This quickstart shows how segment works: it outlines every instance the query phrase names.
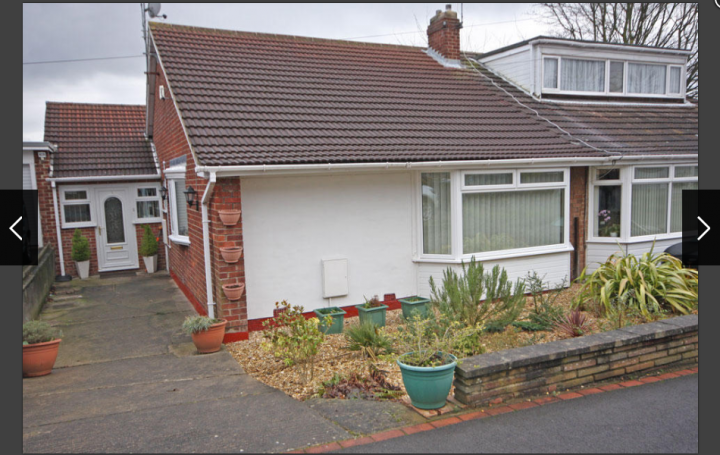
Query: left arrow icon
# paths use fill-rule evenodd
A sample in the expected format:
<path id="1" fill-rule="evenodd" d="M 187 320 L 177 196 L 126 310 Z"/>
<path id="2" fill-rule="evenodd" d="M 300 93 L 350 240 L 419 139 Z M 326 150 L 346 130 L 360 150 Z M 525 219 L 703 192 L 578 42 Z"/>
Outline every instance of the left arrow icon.
<path id="1" fill-rule="evenodd" d="M 22 220 L 22 217 L 21 217 L 16 220 L 16 221 L 10 228 L 10 229 L 16 237 L 22 241 L 22 239 L 21 235 L 17 233 L 14 229 L 17 224 Z"/>

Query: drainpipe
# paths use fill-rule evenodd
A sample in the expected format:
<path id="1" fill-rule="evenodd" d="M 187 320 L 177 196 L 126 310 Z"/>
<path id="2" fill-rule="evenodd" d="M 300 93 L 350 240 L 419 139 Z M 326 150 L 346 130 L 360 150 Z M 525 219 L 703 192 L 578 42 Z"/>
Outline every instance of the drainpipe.
<path id="1" fill-rule="evenodd" d="M 207 303 L 208 315 L 211 319 L 215 317 L 215 305 L 213 297 L 212 283 L 210 245 L 209 232 L 209 226 L 210 222 L 208 212 L 209 203 L 216 181 L 216 172 L 211 172 L 209 176 L 209 181 L 202 198 L 202 224 L 203 232 L 204 254 Z"/>
<path id="2" fill-rule="evenodd" d="M 60 266 L 61 276 L 65 277 L 64 257 L 63 250 L 61 234 L 59 212 L 58 208 L 58 204 L 57 189 L 55 181 L 51 181 L 51 185 L 53 193 L 54 212 L 55 216 L 56 231 L 58 243 L 58 251 L 60 262 Z"/>

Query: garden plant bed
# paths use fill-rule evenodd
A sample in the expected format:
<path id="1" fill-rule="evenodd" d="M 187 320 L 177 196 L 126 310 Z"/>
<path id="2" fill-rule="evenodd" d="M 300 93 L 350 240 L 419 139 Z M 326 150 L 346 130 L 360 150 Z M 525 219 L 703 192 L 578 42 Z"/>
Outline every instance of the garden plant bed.
<path id="1" fill-rule="evenodd" d="M 286 366 L 281 359 L 274 358 L 272 353 L 262 348 L 263 336 L 261 331 L 250 332 L 249 340 L 228 344 L 227 349 L 241 365 L 246 372 L 263 383 L 281 390 L 296 399 L 303 400 L 317 395 L 322 388 L 323 382 L 330 381 L 336 374 L 347 378 L 353 373 L 367 374 L 369 366 L 360 353 L 346 350 L 348 343 L 343 334 L 326 335 L 315 359 L 314 378 L 307 384 L 301 384 L 299 372 L 295 368 Z M 556 341 L 569 337 L 557 330 L 550 331 L 528 332 L 509 325 L 504 331 L 497 333 L 482 333 L 481 341 L 486 353 Z M 390 359 L 381 359 L 376 365 L 385 375 L 388 383 L 404 389 L 399 367 Z M 590 322 L 586 335 L 614 329 L 613 322 L 603 318 L 599 319 L 590 312 L 582 312 Z M 579 290 L 579 285 L 575 284 L 562 292 L 554 304 L 570 312 L 572 300 Z M 393 334 L 403 322 L 401 310 L 387 311 L 386 333 Z M 519 320 L 524 319 L 533 309 L 532 297 L 527 296 L 525 309 Z M 622 323 L 627 326 L 647 322 L 638 318 L 629 318 Z M 358 323 L 358 317 L 346 317 L 344 322 L 345 328 Z"/>

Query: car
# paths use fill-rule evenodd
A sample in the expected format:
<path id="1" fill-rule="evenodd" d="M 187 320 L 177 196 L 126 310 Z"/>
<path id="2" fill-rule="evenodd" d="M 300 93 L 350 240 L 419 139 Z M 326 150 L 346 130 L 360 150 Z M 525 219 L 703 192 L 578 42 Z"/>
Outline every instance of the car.
<path id="1" fill-rule="evenodd" d="M 699 263 L 698 260 L 699 243 L 696 236 L 685 239 L 680 243 L 675 244 L 665 249 L 665 252 L 682 261 L 683 266 L 693 268 L 697 268 Z"/>

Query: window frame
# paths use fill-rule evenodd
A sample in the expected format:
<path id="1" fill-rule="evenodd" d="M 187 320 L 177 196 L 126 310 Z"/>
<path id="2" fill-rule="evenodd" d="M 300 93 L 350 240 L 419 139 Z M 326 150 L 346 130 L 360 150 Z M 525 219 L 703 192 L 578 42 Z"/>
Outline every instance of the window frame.
<path id="1" fill-rule="evenodd" d="M 674 183 L 699 182 L 699 176 L 681 177 L 675 177 L 675 167 L 699 166 L 698 162 L 684 162 L 680 163 L 661 163 L 634 165 L 619 167 L 620 173 L 620 180 L 596 180 L 596 173 L 597 169 L 609 169 L 613 167 L 599 166 L 590 168 L 588 183 L 588 217 L 586 221 L 586 234 L 588 242 L 597 243 L 613 243 L 620 242 L 626 244 L 649 242 L 656 240 L 666 240 L 682 238 L 682 232 L 671 232 L 672 216 L 672 192 Z M 667 217 L 665 233 L 639 236 L 631 236 L 632 208 L 632 193 L 635 185 L 650 184 L 658 183 L 668 183 Z M 600 237 L 594 235 L 594 217 L 597 212 L 594 195 L 596 186 L 617 186 L 621 186 L 621 228 L 619 237 Z M 635 170 L 642 168 L 657 168 L 660 167 L 668 168 L 668 177 L 658 178 L 639 179 L 635 178 Z"/>
<path id="2" fill-rule="evenodd" d="M 163 210 L 160 192 L 161 185 L 158 183 L 148 183 L 144 184 L 139 184 L 133 187 L 134 193 L 133 220 L 133 224 L 157 223 L 161 223 Z M 144 218 L 140 217 L 137 208 L 137 203 L 143 201 L 155 201 L 158 203 L 159 217 L 152 217 Z M 138 191 L 142 189 L 155 189 L 157 195 L 153 196 L 139 196 Z"/>
<path id="3" fill-rule="evenodd" d="M 58 188 L 58 192 L 60 193 L 60 207 L 62 226 L 63 229 L 69 229 L 93 227 L 97 227 L 97 222 L 94 207 L 95 203 L 94 196 L 94 192 L 86 186 L 63 186 Z M 89 208 L 90 220 L 81 222 L 66 222 L 65 207 L 72 205 L 87 205 Z M 76 199 L 66 200 L 66 192 L 72 192 L 74 191 L 84 191 L 86 194 L 86 199 Z"/>
<path id="4" fill-rule="evenodd" d="M 527 168 L 506 169 L 446 169 L 417 171 L 414 178 L 415 218 L 416 253 L 414 257 L 414 262 L 431 262 L 454 263 L 467 262 L 474 256 L 477 261 L 499 260 L 503 259 L 536 255 L 569 252 L 574 250 L 570 241 L 570 168 Z M 462 198 L 464 194 L 522 191 L 539 191 L 549 189 L 563 189 L 563 235 L 564 243 L 486 252 L 463 253 L 463 225 Z M 449 172 L 451 181 L 451 201 L 450 205 L 451 233 L 451 253 L 447 255 L 425 254 L 423 250 L 422 197 L 422 173 Z M 513 174 L 513 184 L 477 186 L 465 185 L 465 176 L 472 174 L 508 174 Z M 563 172 L 563 182 L 520 183 L 520 173 L 542 173 L 545 172 Z"/>
<path id="5" fill-rule="evenodd" d="M 653 98 L 684 99 L 687 92 L 682 90 L 684 81 L 686 80 L 686 65 L 674 63 L 667 63 L 608 57 L 606 58 L 559 54 L 555 53 L 542 53 L 540 57 L 541 67 L 541 81 L 540 86 L 542 94 L 555 94 L 581 96 L 600 96 L 615 97 L 638 98 Z M 578 91 L 562 90 L 561 85 L 563 59 L 601 61 L 605 61 L 605 85 L 603 91 Z M 641 64 L 663 66 L 666 68 L 665 89 L 665 94 L 658 94 L 628 93 L 628 74 L 629 64 Z M 623 92 L 610 92 L 610 66 L 612 62 L 623 63 Z M 553 59 L 557 59 L 558 63 L 558 71 L 556 84 L 558 88 L 547 88 L 544 86 L 545 66 L 545 58 Z M 680 68 L 680 93 L 670 93 L 670 78 L 671 68 Z"/>
<path id="6" fill-rule="evenodd" d="M 170 232 L 168 236 L 169 240 L 177 244 L 187 246 L 191 244 L 189 236 L 189 209 L 188 212 L 188 236 L 183 236 L 178 233 L 177 204 L 177 199 L 175 189 L 175 180 L 183 180 L 187 181 L 186 176 L 186 166 L 183 164 L 169 168 L 164 171 L 165 177 L 165 184 L 168 191 L 168 219 L 170 223 Z"/>

